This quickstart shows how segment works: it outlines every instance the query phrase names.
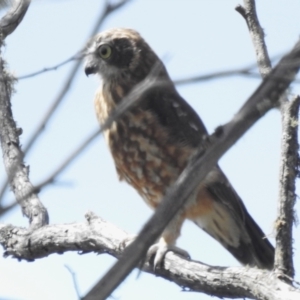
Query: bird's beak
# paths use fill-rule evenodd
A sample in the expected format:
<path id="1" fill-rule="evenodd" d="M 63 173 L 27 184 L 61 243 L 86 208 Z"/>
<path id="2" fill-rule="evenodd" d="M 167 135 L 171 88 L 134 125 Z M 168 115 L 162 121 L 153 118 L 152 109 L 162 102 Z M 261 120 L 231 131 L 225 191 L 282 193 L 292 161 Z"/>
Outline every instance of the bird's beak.
<path id="1" fill-rule="evenodd" d="M 95 74 L 97 71 L 97 66 L 93 64 L 86 64 L 85 67 L 85 72 L 86 76 L 88 76 L 92 74 Z"/>

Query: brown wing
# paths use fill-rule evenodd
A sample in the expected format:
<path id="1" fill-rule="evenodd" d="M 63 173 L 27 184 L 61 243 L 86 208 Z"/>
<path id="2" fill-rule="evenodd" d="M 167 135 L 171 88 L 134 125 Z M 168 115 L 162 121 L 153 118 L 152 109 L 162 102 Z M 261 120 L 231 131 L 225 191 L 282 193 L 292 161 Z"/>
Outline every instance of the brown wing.
<path id="1" fill-rule="evenodd" d="M 249 214 L 242 201 L 231 185 L 222 171 L 218 168 L 220 173 L 216 180 L 207 183 L 207 189 L 217 203 L 227 211 L 232 219 L 232 223 L 238 228 L 231 229 L 234 231 L 239 230 L 239 234 L 240 238 L 238 246 L 234 247 L 230 244 L 222 243 L 241 263 L 245 264 L 254 265 L 265 268 L 272 269 L 274 261 L 274 248 L 265 237 L 265 235 Z M 144 102 L 145 108 L 150 110 L 155 113 L 159 122 L 168 130 L 170 137 L 179 147 L 186 146 L 196 149 L 203 141 L 203 136 L 207 135 L 207 131 L 203 123 L 200 118 L 190 105 L 178 94 L 174 87 L 170 86 L 155 91 L 148 95 Z"/>
<path id="2" fill-rule="evenodd" d="M 158 89 L 148 94 L 145 100 L 142 104 L 145 109 L 150 109 L 157 117 L 159 123 L 168 130 L 170 138 L 179 145 L 189 146 L 196 149 L 203 139 L 203 136 L 207 134 L 207 131 L 203 123 L 200 118 L 190 105 L 178 94 L 173 85 L 171 85 Z"/>
<path id="3" fill-rule="evenodd" d="M 179 95 L 173 86 L 169 86 L 161 89 L 158 89 L 148 95 L 143 104 L 145 109 L 150 109 L 157 117 L 158 122 L 160 122 L 163 127 L 167 128 L 169 135 L 178 146 L 179 147 L 190 147 L 196 150 L 203 141 L 203 136 L 207 135 L 207 131 L 201 119 L 191 106 Z M 218 193 L 218 201 L 222 202 L 229 210 L 233 211 L 236 216 L 240 221 L 244 220 L 244 206 L 241 200 L 230 184 L 226 177 L 218 166 L 217 168 L 218 175 L 214 177 L 213 181 L 210 187 Z"/>

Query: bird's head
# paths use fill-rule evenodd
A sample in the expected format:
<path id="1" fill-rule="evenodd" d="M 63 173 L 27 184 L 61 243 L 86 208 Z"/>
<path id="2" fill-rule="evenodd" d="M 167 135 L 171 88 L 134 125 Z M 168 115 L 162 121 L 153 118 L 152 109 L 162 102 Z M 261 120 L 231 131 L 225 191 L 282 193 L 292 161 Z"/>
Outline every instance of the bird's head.
<path id="1" fill-rule="evenodd" d="M 138 82 L 144 79 L 149 73 L 155 64 L 160 61 L 156 54 L 152 50 L 148 44 L 144 40 L 139 33 L 132 29 L 114 28 L 103 32 L 92 38 L 88 45 L 86 50 L 85 71 L 86 75 L 94 74 L 98 74 L 105 80 L 118 80 Z"/>

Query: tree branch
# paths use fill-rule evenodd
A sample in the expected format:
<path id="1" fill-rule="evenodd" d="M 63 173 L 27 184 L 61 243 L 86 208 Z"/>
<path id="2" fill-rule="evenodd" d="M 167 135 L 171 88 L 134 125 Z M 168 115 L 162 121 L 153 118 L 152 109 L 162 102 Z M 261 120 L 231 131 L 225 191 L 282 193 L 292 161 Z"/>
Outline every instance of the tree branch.
<path id="1" fill-rule="evenodd" d="M 35 130 L 24 149 L 24 153 L 23 156 L 25 156 L 34 144 L 45 129 L 47 124 L 60 104 L 62 102 L 71 86 L 79 68 L 81 63 L 82 51 L 73 57 L 78 59 L 78 60 L 71 70 L 58 95 L 39 125 L 37 126 Z M 105 6 L 104 11 L 102 12 L 95 25 L 89 37 L 96 34 L 102 24 L 108 15 L 130 1 L 131 0 L 121 0 L 115 4 L 109 0 L 107 0 Z M 3 184 L 0 190 L 0 198 L 1 200 L 8 185 L 8 179 Z M 27 196 L 38 189 L 30 188 L 32 189 L 27 190 L 25 194 Z M 14 170 L 11 170 L 12 175 L 14 172 Z M 62 63 L 64 65 L 67 61 Z M 72 59 L 71 57 L 68 61 Z"/>
<path id="2" fill-rule="evenodd" d="M 22 212 L 30 219 L 30 228 L 35 229 L 48 223 L 48 214 L 46 209 L 40 201 L 36 193 L 31 193 L 29 197 L 24 197 L 25 194 L 32 190 L 33 187 L 29 179 L 29 169 L 25 165 L 23 161 L 24 154 L 21 149 L 20 145 L 19 136 L 20 132 L 16 126 L 11 109 L 11 102 L 10 102 L 14 79 L 5 69 L 5 63 L 1 56 L 0 58 L 0 137 L 4 163 L 9 182 L 18 202 L 22 208 Z M 22 19 L 26 12 L 30 2 L 26 1 L 19 1 L 16 9 L 11 10 L 0 20 L 0 25 L 5 27 L 0 27 L 0 31 L 4 32 L 4 36 L 13 32 Z"/>
<path id="3" fill-rule="evenodd" d="M 87 148 L 96 137 L 101 133 L 111 126 L 113 122 L 119 118 L 135 104 L 144 95 L 153 89 L 166 84 L 163 80 L 158 80 L 157 76 L 161 69 L 161 65 L 155 65 L 149 75 L 145 79 L 135 86 L 127 96 L 122 99 L 121 103 L 117 107 L 110 115 L 100 128 L 98 128 L 79 145 L 55 171 L 51 174 L 44 180 L 29 190 L 24 194 L 22 199 L 24 199 L 36 192 L 38 192 L 45 186 L 51 183 L 55 182 L 56 178 L 67 168 L 82 151 Z"/>
<path id="4" fill-rule="evenodd" d="M 80 296 L 79 287 L 77 281 L 76 275 L 74 271 L 67 265 L 65 265 L 65 267 L 69 272 L 72 277 L 73 284 L 76 292 L 76 294 L 78 298 L 78 300 L 82 300 L 82 298 Z"/>
<path id="5" fill-rule="evenodd" d="M 240 5 L 236 6 L 236 11 L 240 13 L 244 18 L 247 24 L 249 31 L 254 47 L 256 55 L 257 61 L 258 66 L 262 77 L 265 78 L 271 71 L 271 64 L 264 39 L 264 34 L 263 30 L 260 25 L 257 15 L 256 11 L 255 2 L 254 0 L 244 0 L 244 8 Z"/>
<path id="6" fill-rule="evenodd" d="M 14 5 L 12 7 L 0 21 L 0 27 L 2 36 L 2 40 L 4 40 L 7 36 L 13 32 L 22 20 L 26 13 L 31 1 L 29 0 L 17 0 L 19 1 L 15 1 Z"/>
<path id="7" fill-rule="evenodd" d="M 51 67 L 46 67 L 41 70 L 33 72 L 33 73 L 26 74 L 18 77 L 17 78 L 18 82 L 20 80 L 34 77 L 43 73 L 56 70 L 72 61 L 76 60 L 81 59 L 80 50 L 79 52 L 66 60 Z"/>
<path id="8" fill-rule="evenodd" d="M 261 76 L 253 72 L 250 72 L 257 66 L 252 64 L 248 66 L 241 68 L 231 70 L 214 72 L 212 73 L 196 76 L 189 77 L 180 79 L 174 80 L 174 84 L 183 84 L 194 83 L 200 81 L 209 80 L 221 77 L 227 77 L 237 75 L 242 75 L 252 77 L 257 77 Z M 77 52 L 79 53 L 75 55 L 66 60 L 51 67 L 47 67 L 35 72 L 24 75 L 17 77 L 17 81 L 21 80 L 34 77 L 39 75 L 50 71 L 54 71 L 58 69 L 71 61 L 79 59 L 79 56 L 80 52 Z"/>
<path id="9" fill-rule="evenodd" d="M 37 127 L 31 138 L 29 140 L 25 148 L 25 153 L 27 153 L 32 146 L 40 135 L 44 130 L 51 117 L 62 102 L 71 86 L 78 71 L 81 64 L 83 55 L 82 51 L 79 52 L 78 57 L 81 57 L 75 64 L 71 70 L 67 78 L 62 87 L 61 91 L 59 92 L 57 97 L 48 111 L 42 121 Z M 100 27 L 104 21 L 110 14 L 118 9 L 131 0 L 122 0 L 116 3 L 110 0 L 106 0 L 104 10 L 99 17 L 92 31 L 88 37 L 94 36 L 98 32 Z M 84 42 L 83 50 L 87 44 Z"/>
<path id="10" fill-rule="evenodd" d="M 298 127 L 299 97 L 296 97 L 289 101 L 286 95 L 283 95 L 279 101 L 282 118 L 282 132 L 281 153 L 280 176 L 278 210 L 278 214 L 276 224 L 276 238 L 275 261 L 274 267 L 277 273 L 286 276 L 281 277 L 289 282 L 294 276 L 293 256 L 292 245 L 292 229 L 294 217 L 295 191 L 295 182 L 298 172 L 299 159 L 298 156 Z M 244 0 L 244 7 L 239 6 L 235 9 L 245 18 L 253 42 L 256 54 L 258 66 L 261 74 L 263 78 L 270 74 L 271 70 L 271 64 L 264 39 L 264 34 L 257 17 L 254 0 Z"/>
<path id="11" fill-rule="evenodd" d="M 164 261 L 164 266 L 154 271 L 150 262 L 148 261 L 143 265 L 142 270 L 171 281 L 175 283 L 181 288 L 187 290 L 200 292 L 219 297 L 238 298 L 258 298 L 266 300 L 271 300 L 298 299 L 300 296 L 300 291 L 279 280 L 276 275 L 271 272 L 254 268 L 232 267 L 217 267 L 206 265 L 196 261 L 188 261 L 170 252 L 168 252 Z M 94 252 L 98 254 L 102 254 L 106 253 L 119 259 L 123 254 L 125 247 L 124 240 L 128 239 L 129 235 L 125 232 L 114 225 L 99 218 L 90 212 L 86 214 L 86 222 L 71 224 L 45 226 L 29 234 L 26 230 L 9 225 L 0 225 L 0 242 L 6 249 L 5 256 L 11 256 L 30 261 L 56 253 L 62 254 L 68 251 L 75 251 L 81 253 L 85 253 Z M 95 294 L 81 298 L 85 300 L 99 299 L 99 295 Z"/>
<path id="12" fill-rule="evenodd" d="M 276 227 L 277 231 L 276 238 L 275 268 L 278 273 L 286 275 L 290 278 L 294 277 L 292 238 L 292 228 L 295 220 L 294 213 L 294 207 L 296 199 L 295 188 L 295 181 L 299 172 L 299 157 L 298 152 L 299 148 L 298 141 L 298 118 L 300 101 L 300 97 L 296 96 L 289 102 L 282 103 L 282 125 L 283 123 L 282 135 L 280 177 L 280 185 L 278 209 L 278 216 L 276 222 Z"/>

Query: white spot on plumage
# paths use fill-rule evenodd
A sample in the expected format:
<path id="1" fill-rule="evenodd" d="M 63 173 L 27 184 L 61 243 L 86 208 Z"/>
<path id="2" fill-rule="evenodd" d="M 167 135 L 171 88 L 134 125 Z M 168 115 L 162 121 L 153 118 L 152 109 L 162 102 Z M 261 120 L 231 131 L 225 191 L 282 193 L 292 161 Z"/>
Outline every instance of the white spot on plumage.
<path id="1" fill-rule="evenodd" d="M 142 188 L 142 192 L 145 194 L 149 194 L 149 192 L 147 188 L 143 187 Z"/>
<path id="2" fill-rule="evenodd" d="M 192 122 L 189 122 L 190 128 L 191 126 L 194 130 L 198 131 L 199 130 L 196 124 Z"/>

